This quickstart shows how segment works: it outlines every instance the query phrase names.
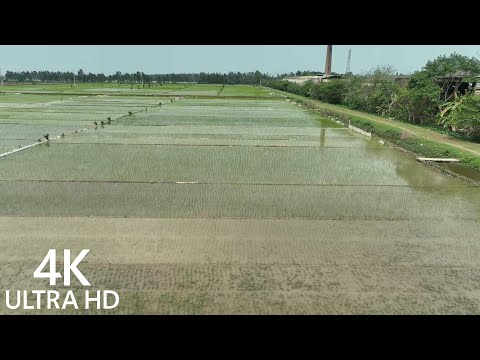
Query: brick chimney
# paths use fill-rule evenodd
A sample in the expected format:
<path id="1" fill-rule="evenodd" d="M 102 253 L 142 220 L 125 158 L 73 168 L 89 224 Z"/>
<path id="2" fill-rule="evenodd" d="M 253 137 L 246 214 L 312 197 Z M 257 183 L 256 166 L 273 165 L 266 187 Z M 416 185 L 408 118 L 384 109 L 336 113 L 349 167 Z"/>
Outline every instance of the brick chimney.
<path id="1" fill-rule="evenodd" d="M 325 67 L 325 76 L 327 76 L 331 75 L 332 56 L 332 45 L 327 45 L 327 49 Z"/>

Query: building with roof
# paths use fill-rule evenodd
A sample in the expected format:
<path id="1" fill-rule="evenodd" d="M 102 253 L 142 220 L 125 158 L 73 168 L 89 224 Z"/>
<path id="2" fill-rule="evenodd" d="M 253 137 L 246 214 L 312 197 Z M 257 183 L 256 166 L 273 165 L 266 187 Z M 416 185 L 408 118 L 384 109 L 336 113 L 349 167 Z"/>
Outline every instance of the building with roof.
<path id="1" fill-rule="evenodd" d="M 445 74 L 447 75 L 436 77 L 437 83 L 443 88 L 442 99 L 447 100 L 451 99 L 455 91 L 460 94 L 464 95 L 468 93 L 480 94 L 480 76 L 478 76 L 466 71 L 456 71 L 456 72 Z M 465 78 L 470 78 L 467 82 Z M 474 79 L 473 82 L 469 80 Z"/>

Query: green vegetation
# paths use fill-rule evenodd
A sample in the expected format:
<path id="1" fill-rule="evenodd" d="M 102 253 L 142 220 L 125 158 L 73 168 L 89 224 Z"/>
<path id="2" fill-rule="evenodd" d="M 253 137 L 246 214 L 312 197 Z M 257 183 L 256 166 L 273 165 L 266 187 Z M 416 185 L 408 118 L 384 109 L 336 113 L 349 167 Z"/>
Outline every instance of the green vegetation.
<path id="1" fill-rule="evenodd" d="M 169 93 L 171 95 L 180 95 L 184 96 L 188 95 L 197 96 L 218 96 L 218 93 L 222 86 L 223 85 L 217 84 L 195 84 L 188 87 Z"/>
<path id="2" fill-rule="evenodd" d="M 457 131 L 473 138 L 476 139 L 480 138 L 480 96 L 468 95 L 455 100 L 453 103 L 449 103 L 445 110 L 441 113 L 442 123 L 448 125 L 453 131 Z"/>
<path id="3" fill-rule="evenodd" d="M 270 90 L 261 87 L 257 87 L 245 85 L 228 85 L 222 90 L 221 96 L 239 96 L 266 97 L 270 97 L 273 95 Z"/>
<path id="4" fill-rule="evenodd" d="M 8 82 L 28 82 L 32 84 L 47 82 L 62 82 L 71 84 L 92 83 L 118 83 L 127 84 L 130 86 L 141 84 L 141 88 L 174 83 L 189 83 L 218 84 L 225 84 L 229 85 L 240 84 L 258 85 L 263 80 L 272 79 L 272 76 L 257 71 L 244 73 L 236 72 L 222 73 L 199 73 L 155 74 L 147 74 L 138 71 L 134 73 L 122 73 L 119 71 L 110 75 L 86 73 L 81 69 L 75 74 L 72 72 L 28 71 L 16 72 L 8 70 L 5 74 L 5 80 Z"/>
<path id="5" fill-rule="evenodd" d="M 17 93 L 1 94 L 0 92 L 0 108 L 2 111 L 7 108 L 12 107 L 16 107 L 23 106 L 26 104 L 30 104 L 44 102 L 62 101 L 65 97 L 61 95 L 51 95 L 33 94 L 35 95 L 27 94 L 15 94 Z"/>
<path id="6" fill-rule="evenodd" d="M 166 94 L 170 92 L 183 89 L 192 86 L 192 84 L 151 84 L 151 86 L 142 87 L 136 83 L 134 87 L 133 84 L 115 83 L 78 83 L 74 85 L 69 83 L 57 83 L 53 84 L 37 83 L 22 84 L 12 84 L 3 86 L 0 91 L 7 95 L 12 92 L 53 93 L 63 93 L 67 94 L 74 93 L 93 93 L 97 94 L 116 93 L 159 93 Z"/>
<path id="7" fill-rule="evenodd" d="M 91 95 L 160 95 L 173 96 L 177 95 L 186 96 L 200 96 L 249 97 L 272 97 L 271 91 L 252 85 L 198 84 L 153 84 L 150 86 L 143 87 L 139 85 L 112 83 L 103 83 L 99 84 L 91 83 L 85 83 L 73 85 L 67 84 L 39 84 L 28 84 L 8 85 L 0 88 L 0 104 L 4 102 L 14 102 L 25 103 L 46 101 L 44 99 L 57 100 L 65 100 L 70 99 L 66 96 Z M 55 93 L 56 99 L 50 96 Z"/>
<path id="8" fill-rule="evenodd" d="M 480 171 L 480 157 L 470 152 L 446 143 L 430 140 L 423 136 L 419 136 L 414 133 L 394 125 L 394 122 L 390 121 L 393 124 L 384 123 L 381 118 L 355 111 L 348 110 L 341 107 L 321 103 L 321 102 L 307 99 L 299 96 L 292 96 L 295 101 L 303 104 L 309 108 L 322 115 L 342 122 L 347 125 L 350 124 L 372 133 L 402 148 L 420 156 L 440 158 L 456 158 L 460 159 L 462 164 L 476 170 Z"/>
<path id="9" fill-rule="evenodd" d="M 460 98 L 470 97 L 470 90 L 463 85 L 475 83 L 480 72 L 480 60 L 456 54 L 448 56 L 441 56 L 434 60 L 427 63 L 422 70 L 414 73 L 407 85 L 403 85 L 395 81 L 395 70 L 388 66 L 379 67 L 365 75 L 348 77 L 343 79 L 315 84 L 311 81 L 301 85 L 286 81 L 276 80 L 267 81 L 265 85 L 280 90 L 308 97 L 332 104 L 340 104 L 352 109 L 391 117 L 401 121 L 430 126 L 434 125 L 441 129 L 452 129 L 452 125 L 456 125 L 454 129 L 467 139 L 474 139 L 480 142 L 480 124 L 472 114 L 477 110 L 477 99 L 472 99 L 460 102 Z M 452 112 L 451 116 L 443 119 L 442 110 L 449 106 L 451 101 L 455 101 L 456 112 Z M 462 82 L 458 81 L 456 74 L 461 74 Z"/>

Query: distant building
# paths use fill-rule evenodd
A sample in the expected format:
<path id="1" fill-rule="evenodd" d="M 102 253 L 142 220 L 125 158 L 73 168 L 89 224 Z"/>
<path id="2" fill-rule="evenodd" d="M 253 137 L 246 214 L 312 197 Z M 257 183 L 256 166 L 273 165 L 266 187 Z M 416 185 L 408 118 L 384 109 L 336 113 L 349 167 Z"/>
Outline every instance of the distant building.
<path id="1" fill-rule="evenodd" d="M 312 81 L 316 83 L 321 82 L 322 76 L 320 75 L 316 75 L 314 76 L 301 76 L 289 77 L 283 78 L 283 80 L 299 84 L 303 84 L 309 81 Z"/>
<path id="2" fill-rule="evenodd" d="M 327 82 L 334 79 L 340 79 L 345 77 L 345 75 L 339 74 L 333 74 L 329 75 L 323 75 L 322 80 L 322 82 Z"/>
<path id="3" fill-rule="evenodd" d="M 479 81 L 470 82 L 462 81 L 466 77 L 471 77 L 470 73 L 463 71 L 458 71 L 456 72 L 437 77 L 436 79 L 439 86 L 445 87 L 443 97 L 447 99 L 451 97 L 455 88 L 457 88 L 458 92 L 463 95 L 468 92 L 474 92 L 475 95 L 480 95 L 480 76 L 475 76 Z M 398 75 L 394 77 L 395 82 L 401 85 L 406 86 L 412 75 Z"/>
<path id="4" fill-rule="evenodd" d="M 411 77 L 411 75 L 398 75 L 394 77 L 394 81 L 400 85 L 405 86 L 407 85 Z"/>
<path id="5" fill-rule="evenodd" d="M 331 80 L 332 79 L 338 79 L 344 77 L 344 75 L 336 74 L 332 75 L 328 75 L 320 74 L 321 75 L 307 76 L 303 76 L 287 77 L 282 79 L 282 80 L 291 82 L 299 84 L 303 84 L 309 81 L 313 81 L 314 83 L 327 82 Z"/>
<path id="6" fill-rule="evenodd" d="M 450 99 L 452 96 L 455 89 L 462 95 L 469 93 L 480 94 L 480 89 L 479 85 L 480 81 L 480 76 L 475 76 L 473 77 L 479 81 L 468 82 L 462 80 L 467 77 L 472 77 L 471 73 L 464 71 L 458 71 L 456 72 L 437 77 L 436 79 L 439 85 L 444 87 L 444 91 L 442 97 L 445 100 Z"/>

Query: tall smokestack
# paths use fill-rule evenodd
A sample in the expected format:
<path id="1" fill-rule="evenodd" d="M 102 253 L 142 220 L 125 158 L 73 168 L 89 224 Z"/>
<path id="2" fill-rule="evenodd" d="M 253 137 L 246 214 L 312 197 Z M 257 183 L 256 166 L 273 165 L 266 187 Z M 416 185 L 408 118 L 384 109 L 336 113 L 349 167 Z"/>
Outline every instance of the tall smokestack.
<path id="1" fill-rule="evenodd" d="M 327 45 L 326 61 L 325 66 L 325 75 L 327 76 L 331 75 L 332 54 L 332 45 Z"/>

